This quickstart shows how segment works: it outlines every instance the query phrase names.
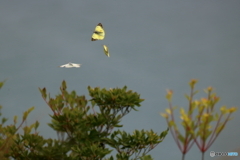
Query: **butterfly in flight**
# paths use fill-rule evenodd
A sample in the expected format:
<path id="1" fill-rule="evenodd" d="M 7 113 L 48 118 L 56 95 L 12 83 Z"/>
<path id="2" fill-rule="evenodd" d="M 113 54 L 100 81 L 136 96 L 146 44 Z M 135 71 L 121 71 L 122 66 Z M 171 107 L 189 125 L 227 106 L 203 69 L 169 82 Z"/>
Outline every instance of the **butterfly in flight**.
<path id="1" fill-rule="evenodd" d="M 93 33 L 91 41 L 102 40 L 103 40 L 105 36 L 105 32 L 101 23 L 99 23 L 96 27 L 94 32 Z"/>
<path id="2" fill-rule="evenodd" d="M 81 64 L 77 64 L 69 62 L 69 63 L 59 66 L 59 67 L 66 68 L 78 68 L 82 65 Z"/>

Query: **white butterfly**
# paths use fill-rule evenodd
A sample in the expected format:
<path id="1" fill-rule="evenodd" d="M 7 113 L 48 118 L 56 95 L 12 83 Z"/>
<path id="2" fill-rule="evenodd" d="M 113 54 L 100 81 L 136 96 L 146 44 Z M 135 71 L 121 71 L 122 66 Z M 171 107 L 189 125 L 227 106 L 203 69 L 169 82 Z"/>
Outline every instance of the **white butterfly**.
<path id="1" fill-rule="evenodd" d="M 68 64 L 65 64 L 58 67 L 70 68 L 74 68 L 72 67 L 78 68 L 82 65 L 81 64 L 77 64 L 69 62 Z"/>

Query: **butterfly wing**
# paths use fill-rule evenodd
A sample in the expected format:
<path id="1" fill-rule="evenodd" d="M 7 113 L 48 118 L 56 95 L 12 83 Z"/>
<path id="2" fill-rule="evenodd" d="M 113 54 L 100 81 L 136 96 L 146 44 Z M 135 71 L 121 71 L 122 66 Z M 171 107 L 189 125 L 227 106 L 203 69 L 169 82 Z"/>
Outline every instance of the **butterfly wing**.
<path id="1" fill-rule="evenodd" d="M 59 67 L 70 68 L 74 68 L 72 67 L 78 68 L 82 65 L 81 64 L 77 64 L 69 62 L 69 63 L 59 66 Z"/>
<path id="2" fill-rule="evenodd" d="M 81 65 L 82 64 L 73 64 L 74 67 L 79 68 Z"/>
<path id="3" fill-rule="evenodd" d="M 92 39 L 90 40 L 94 41 L 99 40 L 103 40 L 105 36 L 105 32 L 101 23 L 99 23 L 96 27 L 94 32 L 92 36 Z"/>
<path id="4" fill-rule="evenodd" d="M 62 66 L 58 66 L 62 68 L 66 66 L 64 65 L 60 65 Z"/>
<path id="5" fill-rule="evenodd" d="M 109 54 L 108 47 L 105 45 L 103 45 L 104 52 L 106 55 L 106 56 L 110 57 L 110 52 Z"/>

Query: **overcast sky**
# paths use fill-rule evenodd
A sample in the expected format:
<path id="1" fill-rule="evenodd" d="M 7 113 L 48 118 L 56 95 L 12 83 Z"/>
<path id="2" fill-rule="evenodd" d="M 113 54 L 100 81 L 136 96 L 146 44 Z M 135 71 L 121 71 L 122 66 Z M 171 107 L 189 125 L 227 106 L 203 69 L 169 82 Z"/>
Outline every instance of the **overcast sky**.
<path id="1" fill-rule="evenodd" d="M 141 94 L 141 98 L 145 99 L 138 112 L 133 111 L 122 119 L 123 130 L 130 132 L 136 129 L 152 129 L 157 132 L 161 132 L 167 128 L 165 120 L 158 114 L 163 111 L 169 106 L 165 97 L 166 89 L 172 89 L 174 93 L 174 105 L 187 108 L 187 101 L 184 97 L 184 93 L 189 93 L 188 81 L 194 78 L 198 79 L 197 89 L 201 90 L 199 97 L 204 96 L 203 89 L 209 86 L 213 86 L 221 99 L 217 107 L 224 105 L 229 107 L 239 106 L 240 76 L 240 0 L 212 0 L 208 1 L 190 0 L 156 0 L 148 1 L 144 0 L 132 1 L 123 0 L 116 1 L 108 0 L 96 1 L 90 0 L 86 1 L 78 0 L 65 1 L 61 0 L 43 0 L 39 1 L 33 0 L 0 1 L 0 81 L 7 80 L 0 92 L 0 103 L 3 107 L 3 115 L 9 118 L 11 122 L 14 115 L 22 116 L 23 112 L 32 106 L 36 107 L 29 117 L 28 124 L 38 119 L 40 123 L 39 133 L 47 138 L 56 137 L 56 133 L 46 124 L 50 122 L 48 114 L 52 113 L 43 100 L 37 87 L 46 87 L 52 96 L 58 94 L 62 80 L 66 80 L 69 91 L 75 90 L 79 95 L 87 95 L 87 86 L 106 88 L 122 87 L 126 84 L 131 89 Z M 234 119 L 228 123 L 225 129 L 206 153 L 205 159 L 210 160 L 209 151 L 231 151 L 240 147 L 240 130 L 239 125 L 240 117 L 239 111 L 233 114 Z M 164 141 L 149 153 L 157 160 L 161 159 L 180 160 L 181 154 L 170 133 L 169 133 Z M 102 23 L 107 35 L 103 41 L 91 41 L 92 32 L 98 23 Z M 200 159 L 200 152 L 195 145 L 186 156 L 186 160 Z M 57 67 L 68 62 L 78 63 L 82 64 L 81 68 L 66 69 Z M 102 47 L 103 43 L 109 47 L 110 58 L 106 57 Z"/>

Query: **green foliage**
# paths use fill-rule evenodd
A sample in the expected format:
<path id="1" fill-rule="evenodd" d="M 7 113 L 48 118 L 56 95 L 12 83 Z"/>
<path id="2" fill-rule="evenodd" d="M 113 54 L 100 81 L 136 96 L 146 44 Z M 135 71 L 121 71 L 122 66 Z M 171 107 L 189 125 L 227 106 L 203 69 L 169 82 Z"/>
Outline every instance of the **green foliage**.
<path id="1" fill-rule="evenodd" d="M 107 144 L 116 149 L 118 153 L 116 157 L 120 157 L 123 159 L 127 158 L 128 160 L 133 155 L 135 155 L 135 159 L 141 158 L 147 155 L 147 153 L 156 147 L 159 143 L 163 141 L 168 132 L 168 128 L 167 130 L 158 135 L 158 134 L 152 131 L 153 130 L 148 131 L 140 130 L 142 131 L 135 130 L 132 135 L 120 130 L 115 131 L 111 134 L 110 139 L 106 139 L 107 143 Z"/>
<path id="2" fill-rule="evenodd" d="M 120 109 L 122 113 L 126 113 L 127 114 L 132 109 L 136 110 L 135 109 L 135 106 L 140 107 L 140 103 L 145 100 L 144 99 L 140 99 L 140 95 L 135 92 L 134 92 L 131 90 L 127 91 L 127 87 L 125 85 L 121 90 L 120 88 L 116 88 L 108 90 L 105 89 L 95 88 L 94 89 L 89 86 L 88 88 L 90 96 L 91 96 L 95 103 L 97 103 L 97 105 L 101 107 L 99 108 L 103 110 L 106 108 L 102 106 L 108 106 L 108 108 L 116 110 L 116 112 Z"/>
<path id="3" fill-rule="evenodd" d="M 21 122 L 17 127 L 17 116 L 14 116 L 14 124 L 10 125 L 4 126 L 4 124 L 7 120 L 7 118 L 3 117 L 1 121 L 0 128 L 0 159 L 3 160 L 7 160 L 9 156 L 13 153 L 11 149 L 15 147 L 17 147 L 18 146 L 14 143 L 17 138 L 19 135 L 17 132 L 26 120 L 28 116 L 28 114 L 35 108 L 33 107 L 24 112 L 23 117 Z M 24 127 L 25 131 L 25 134 L 31 132 L 31 126 L 33 126 L 36 124 L 32 124 L 30 127 L 26 126 Z M 4 82 L 0 82 L 0 88 L 3 86 Z M 2 107 L 1 105 L 0 107 L 0 116 L 2 115 L 1 111 Z"/>
<path id="4" fill-rule="evenodd" d="M 164 140 L 170 128 L 173 137 L 184 156 L 195 142 L 203 154 L 208 149 L 223 129 L 230 119 L 230 115 L 238 109 L 236 107 L 228 108 L 224 106 L 220 108 L 220 113 L 215 113 L 214 108 L 220 98 L 213 92 L 211 87 L 206 89 L 207 97 L 199 100 L 193 100 L 194 95 L 199 91 L 193 91 L 197 80 L 193 80 L 189 83 L 191 90 L 190 95 L 184 95 L 189 103 L 189 108 L 186 112 L 182 107 L 180 111 L 181 124 L 185 131 L 185 135 L 180 133 L 173 113 L 176 107 L 173 107 L 171 102 L 173 92 L 168 89 L 166 97 L 169 102 L 169 107 L 166 112 L 161 114 L 167 121 L 169 128 L 161 133 L 157 133 L 152 130 L 148 131 L 144 130 L 135 130 L 132 134 L 116 129 L 123 127 L 120 123 L 123 117 L 127 115 L 130 111 L 137 110 L 143 100 L 138 93 L 128 90 L 126 86 L 122 88 L 105 89 L 88 87 L 89 94 L 91 98 L 88 101 L 85 96 L 78 96 L 75 91 L 67 92 L 67 83 L 63 80 L 59 94 L 52 98 L 45 88 L 39 90 L 44 100 L 53 113 L 49 115 L 52 119 L 48 125 L 57 132 L 58 139 L 46 139 L 39 135 L 37 131 L 39 125 L 38 121 L 28 126 L 23 125 L 31 111 L 34 111 L 34 106 L 23 113 L 22 120 L 18 126 L 18 117 L 14 116 L 13 120 L 14 124 L 5 126 L 6 118 L 2 117 L 0 127 L 0 160 L 7 160 L 11 158 L 18 160 L 101 160 L 152 160 L 152 158 L 148 153 Z M 106 158 L 113 150 L 117 150 L 117 155 Z M 213 130 L 211 128 L 211 122 L 217 122 Z M 22 134 L 17 133 L 21 127 L 24 132 Z M 3 86 L 4 82 L 0 82 L 0 88 Z M 0 115 L 2 106 L 0 106 Z"/>
<path id="5" fill-rule="evenodd" d="M 66 154 L 68 150 L 63 144 L 64 143 L 60 143 L 56 140 L 49 139 L 45 140 L 42 136 L 40 136 L 37 134 L 26 134 L 22 135 L 22 136 L 18 134 L 15 141 L 16 146 L 15 144 L 11 149 L 12 153 L 10 155 L 15 159 L 23 160 L 26 159 L 40 159 L 38 160 L 45 159 L 56 159 L 54 160 L 61 159 L 69 159 Z"/>
<path id="6" fill-rule="evenodd" d="M 58 140 L 49 139 L 45 139 L 37 133 L 37 129 L 40 123 L 37 121 L 29 126 L 25 126 L 22 128 L 24 132 L 22 136 L 16 132 L 20 127 L 4 127 L 4 133 L 11 133 L 11 143 L 7 142 L 8 146 L 8 152 L 3 152 L 2 156 L 7 159 L 10 157 L 19 160 L 33 159 L 40 160 L 94 160 L 107 159 L 106 157 L 114 149 L 118 151 L 115 159 L 112 155 L 109 159 L 110 160 L 116 159 L 121 160 L 133 158 L 132 159 L 152 160 L 152 157 L 146 154 L 156 147 L 160 143 L 161 143 L 167 134 L 168 130 L 165 131 L 159 134 L 152 131 L 141 131 L 135 130 L 133 134 L 129 134 L 124 131 L 112 131 L 116 128 L 123 127 L 120 123 L 123 117 L 133 110 L 136 110 L 136 107 L 140 107 L 140 103 L 143 101 L 138 93 L 128 90 L 126 86 L 122 88 L 115 88 L 110 90 L 88 87 L 89 93 L 91 99 L 87 100 L 85 96 L 78 96 L 75 91 L 69 92 L 67 90 L 67 85 L 64 80 L 60 88 L 60 93 L 53 98 L 47 92 L 46 88 L 38 88 L 44 100 L 53 113 L 49 115 L 52 119 L 48 125 L 58 133 Z M 34 108 L 32 107 L 23 113 L 22 123 L 20 125 L 26 120 L 28 115 Z M 16 115 L 13 121 L 16 126 L 17 121 Z M 87 105 L 89 101 L 92 106 Z M 3 123 L 7 120 L 3 118 Z"/>

